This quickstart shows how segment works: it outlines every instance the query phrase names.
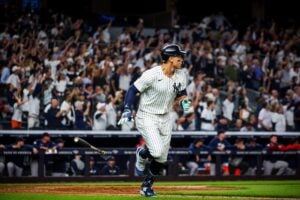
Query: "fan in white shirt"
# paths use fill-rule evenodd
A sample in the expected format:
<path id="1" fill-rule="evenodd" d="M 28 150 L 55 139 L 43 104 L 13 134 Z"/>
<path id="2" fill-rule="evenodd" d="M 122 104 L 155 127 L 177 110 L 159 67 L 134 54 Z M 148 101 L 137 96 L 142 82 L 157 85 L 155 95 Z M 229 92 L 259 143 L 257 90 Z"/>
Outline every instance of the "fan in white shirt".
<path id="1" fill-rule="evenodd" d="M 270 110 L 270 105 L 266 103 L 264 103 L 263 108 L 260 110 L 258 118 L 259 122 L 258 127 L 259 128 L 265 131 L 271 131 L 272 129 L 272 118 Z"/>
<path id="2" fill-rule="evenodd" d="M 26 102 L 23 102 L 20 97 L 16 96 L 15 97 L 16 101 L 13 106 L 13 113 L 11 121 L 11 126 L 14 130 L 15 129 L 21 128 L 22 122 L 22 110 L 21 105 Z"/>
<path id="3" fill-rule="evenodd" d="M 61 62 L 61 61 L 56 59 L 54 55 L 51 60 L 45 59 L 44 64 L 46 65 L 44 66 L 49 66 L 51 69 L 51 77 L 54 81 L 55 80 L 57 71 L 57 67 Z"/>
<path id="4" fill-rule="evenodd" d="M 60 110 L 61 112 L 64 111 L 62 115 L 63 117 L 62 121 L 62 125 L 66 126 L 70 126 L 70 125 L 74 124 L 75 120 L 75 113 L 74 106 L 73 106 L 71 101 L 72 99 L 72 95 L 70 95 L 66 98 L 67 99 L 62 102 Z"/>
<path id="5" fill-rule="evenodd" d="M 67 79 L 64 74 L 60 73 L 62 74 L 59 74 L 59 75 L 56 82 L 55 81 L 55 86 L 56 90 L 59 94 L 60 96 L 64 96 L 63 95 L 67 87 L 68 80 Z"/>
<path id="6" fill-rule="evenodd" d="M 103 69 L 107 67 L 113 68 L 114 67 L 114 63 L 112 62 L 110 57 L 108 56 L 106 56 L 104 60 L 101 61 L 98 65 L 100 69 Z"/>
<path id="7" fill-rule="evenodd" d="M 285 132 L 286 130 L 286 120 L 284 114 L 283 115 L 284 109 L 282 105 L 281 105 L 277 108 L 277 112 L 272 113 L 272 123 L 275 123 L 275 131 L 278 132 Z"/>
<path id="8" fill-rule="evenodd" d="M 216 118 L 215 109 L 214 111 L 215 106 L 214 102 L 213 102 L 209 100 L 207 103 L 207 108 L 205 108 L 201 114 L 201 128 L 202 130 L 211 131 L 215 130 L 215 122 Z"/>
<path id="9" fill-rule="evenodd" d="M 198 74 L 194 76 L 194 80 L 188 85 L 186 91 L 187 89 L 187 94 L 189 99 L 194 99 L 194 96 L 195 98 L 197 92 L 201 92 L 203 90 L 201 90 L 203 82 L 202 84 L 201 80 L 203 76 L 203 74 Z"/>
<path id="10" fill-rule="evenodd" d="M 119 88 L 125 91 L 127 91 L 129 88 L 131 79 L 131 75 L 128 73 L 128 69 L 126 67 L 122 66 L 118 68 L 118 70 L 120 74 L 119 77 Z"/>
<path id="11" fill-rule="evenodd" d="M 29 128 L 39 127 L 40 123 L 39 117 L 40 113 L 40 102 L 39 97 L 35 96 L 36 95 L 31 95 L 29 98 L 28 105 L 29 109 L 28 114 L 28 128 L 31 129 Z"/>
<path id="12" fill-rule="evenodd" d="M 247 107 L 245 103 L 242 103 L 239 113 L 239 118 L 246 122 L 247 121 L 248 121 L 250 114 L 249 109 L 248 111 Z"/>
<path id="13" fill-rule="evenodd" d="M 6 82 L 8 84 L 12 85 L 14 89 L 15 88 L 17 89 L 21 87 L 21 83 L 20 79 L 18 75 L 20 71 L 20 68 L 18 66 L 14 66 L 13 68 L 12 66 L 12 72 L 13 72 L 8 78 Z"/>
<path id="14" fill-rule="evenodd" d="M 94 113 L 93 120 L 93 130 L 105 130 L 107 126 L 107 117 L 105 108 L 106 104 L 104 103 L 98 103 L 96 107 L 97 107 L 97 111 Z"/>
<path id="15" fill-rule="evenodd" d="M 113 127 L 111 128 L 116 128 L 117 122 L 117 114 L 115 106 L 115 98 L 114 100 L 111 96 L 110 98 L 110 102 L 106 105 L 105 109 L 107 114 L 107 125 Z"/>
<path id="16" fill-rule="evenodd" d="M 33 77 L 31 82 L 29 81 L 28 80 L 28 84 L 23 90 L 23 92 L 22 101 L 25 102 L 22 106 L 22 111 L 24 112 L 28 112 L 30 108 L 29 107 L 29 99 L 32 93 L 35 88 L 37 83 L 35 82 L 37 82 L 35 78 Z"/>
<path id="17" fill-rule="evenodd" d="M 233 99 L 232 95 L 228 95 L 224 102 L 223 103 L 222 112 L 223 110 L 223 116 L 229 120 L 232 121 L 233 118 L 232 117 L 234 109 L 234 106 Z"/>

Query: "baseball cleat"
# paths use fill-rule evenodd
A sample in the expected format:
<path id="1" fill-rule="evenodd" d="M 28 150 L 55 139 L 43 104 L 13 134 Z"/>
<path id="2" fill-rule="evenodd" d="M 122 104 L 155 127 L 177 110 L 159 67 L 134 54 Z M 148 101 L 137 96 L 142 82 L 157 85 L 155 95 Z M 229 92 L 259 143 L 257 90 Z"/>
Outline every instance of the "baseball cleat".
<path id="1" fill-rule="evenodd" d="M 157 197 L 156 193 L 154 191 L 151 187 L 141 187 L 141 188 L 140 192 L 141 196 L 148 197 Z"/>
<path id="2" fill-rule="evenodd" d="M 139 176 L 144 176 L 145 167 L 147 159 L 142 158 L 139 154 L 140 152 L 144 150 L 142 147 L 138 147 L 136 151 L 136 157 L 135 170 L 135 174 Z"/>

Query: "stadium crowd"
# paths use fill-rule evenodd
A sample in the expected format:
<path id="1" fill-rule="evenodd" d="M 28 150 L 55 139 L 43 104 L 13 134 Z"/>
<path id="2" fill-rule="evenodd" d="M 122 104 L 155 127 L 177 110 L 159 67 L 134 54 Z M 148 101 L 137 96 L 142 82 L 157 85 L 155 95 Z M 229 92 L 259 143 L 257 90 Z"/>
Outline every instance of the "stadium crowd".
<path id="1" fill-rule="evenodd" d="M 185 115 L 177 106 L 172 113 L 174 130 L 201 130 L 206 131 L 221 130 L 252 131 L 300 131 L 300 68 L 299 45 L 300 29 L 296 26 L 286 27 L 280 26 L 274 21 L 264 24 L 250 24 L 246 30 L 235 29 L 222 14 L 207 16 L 199 23 L 194 23 L 184 26 L 176 26 L 167 30 L 156 29 L 154 35 L 145 36 L 143 20 L 139 20 L 136 26 L 126 26 L 118 37 L 112 38 L 111 31 L 112 21 L 100 26 L 91 26 L 86 20 L 69 17 L 59 13 L 48 14 L 47 25 L 41 25 L 40 16 L 34 13 L 27 13 L 18 16 L 8 24 L 1 25 L 0 37 L 1 100 L 0 101 L 1 121 L 9 121 L 9 124 L 1 123 L 2 128 L 22 129 L 64 129 L 87 130 L 134 130 L 134 123 L 130 122 L 119 128 L 116 123 L 120 116 L 124 95 L 129 86 L 146 70 L 161 63 L 160 48 L 166 43 L 179 43 L 187 52 L 183 68 L 189 81 L 187 91 L 194 107 Z M 249 90 L 259 92 L 256 102 L 249 102 Z M 221 96 L 221 92 L 226 93 L 225 97 Z M 139 101 L 137 95 L 136 108 Z"/>

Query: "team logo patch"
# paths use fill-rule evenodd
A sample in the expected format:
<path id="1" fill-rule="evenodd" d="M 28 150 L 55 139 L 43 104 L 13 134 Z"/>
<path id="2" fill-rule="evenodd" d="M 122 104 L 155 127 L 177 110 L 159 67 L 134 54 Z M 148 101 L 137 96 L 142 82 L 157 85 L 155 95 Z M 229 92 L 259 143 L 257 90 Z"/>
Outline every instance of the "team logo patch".
<path id="1" fill-rule="evenodd" d="M 174 83 L 173 85 L 173 89 L 174 93 L 178 93 L 180 91 L 181 83 L 176 84 L 178 83 Z"/>

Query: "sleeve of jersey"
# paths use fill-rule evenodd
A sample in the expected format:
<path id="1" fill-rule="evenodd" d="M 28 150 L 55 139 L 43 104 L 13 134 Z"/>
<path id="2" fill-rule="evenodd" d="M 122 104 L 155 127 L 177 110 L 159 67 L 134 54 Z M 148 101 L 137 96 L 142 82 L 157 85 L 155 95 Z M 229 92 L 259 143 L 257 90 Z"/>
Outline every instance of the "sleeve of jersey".
<path id="1" fill-rule="evenodd" d="M 134 86 L 138 89 L 139 92 L 143 92 L 145 90 L 151 85 L 153 78 L 153 74 L 149 71 L 145 71 L 139 79 L 138 79 L 134 82 Z"/>

